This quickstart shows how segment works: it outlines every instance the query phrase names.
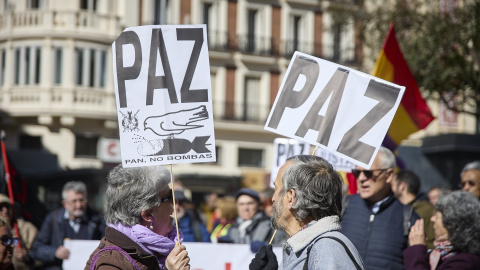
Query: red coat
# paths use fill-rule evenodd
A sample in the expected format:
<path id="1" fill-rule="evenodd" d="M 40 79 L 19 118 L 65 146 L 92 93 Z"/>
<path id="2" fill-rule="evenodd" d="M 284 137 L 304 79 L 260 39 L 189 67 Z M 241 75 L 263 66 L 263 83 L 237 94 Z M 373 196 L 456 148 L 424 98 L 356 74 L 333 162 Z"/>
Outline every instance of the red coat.
<path id="1" fill-rule="evenodd" d="M 458 253 L 440 262 L 435 270 L 445 270 L 449 269 L 454 270 L 476 270 L 480 269 L 480 257 L 474 254 L 468 253 Z M 424 245 L 415 245 L 407 248 L 403 251 L 405 270 L 430 270 L 429 257 L 427 251 L 427 247 Z"/>

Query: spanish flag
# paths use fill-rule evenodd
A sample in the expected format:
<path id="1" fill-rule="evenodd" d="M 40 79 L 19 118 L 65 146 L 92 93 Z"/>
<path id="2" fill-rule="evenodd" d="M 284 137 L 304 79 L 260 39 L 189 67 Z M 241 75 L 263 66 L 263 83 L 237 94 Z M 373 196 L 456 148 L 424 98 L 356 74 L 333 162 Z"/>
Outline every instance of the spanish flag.
<path id="1" fill-rule="evenodd" d="M 372 75 L 374 76 L 406 87 L 404 95 L 388 131 L 383 144 L 386 147 L 394 151 L 401 141 L 405 139 L 411 134 L 426 127 L 434 118 L 426 102 L 421 95 L 417 84 L 405 60 L 401 51 L 395 35 L 394 23 L 392 21 L 385 41 L 377 59 Z"/>

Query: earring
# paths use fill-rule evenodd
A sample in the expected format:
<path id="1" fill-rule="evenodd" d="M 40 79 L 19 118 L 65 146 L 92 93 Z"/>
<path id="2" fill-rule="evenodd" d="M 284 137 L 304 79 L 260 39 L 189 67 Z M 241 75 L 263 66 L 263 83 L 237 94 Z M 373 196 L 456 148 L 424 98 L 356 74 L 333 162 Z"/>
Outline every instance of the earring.
<path id="1" fill-rule="evenodd" d="M 154 216 L 152 210 L 150 210 L 150 212 L 152 216 L 152 222 L 149 227 L 151 231 L 152 229 L 153 231 L 153 228 Z"/>

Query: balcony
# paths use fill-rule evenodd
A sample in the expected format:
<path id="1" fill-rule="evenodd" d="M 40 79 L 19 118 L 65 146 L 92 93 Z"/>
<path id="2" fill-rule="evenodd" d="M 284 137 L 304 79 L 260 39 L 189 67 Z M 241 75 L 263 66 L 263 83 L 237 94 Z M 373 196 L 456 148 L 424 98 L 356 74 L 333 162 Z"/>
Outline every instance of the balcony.
<path id="1" fill-rule="evenodd" d="M 114 93 L 108 93 L 101 89 L 63 88 L 48 88 L 28 87 L 24 86 L 20 87 L 17 86 L 12 89 L 4 89 L 0 90 L 0 106 L 3 110 L 8 111 L 11 116 L 37 116 L 43 114 L 62 116 L 65 115 L 88 118 L 101 119 L 107 119 L 111 120 L 116 119 L 116 106 Z"/>
<path id="2" fill-rule="evenodd" d="M 119 18 L 111 15 L 106 15 L 85 11 L 70 12 L 70 11 L 34 10 L 28 10 L 23 12 L 8 12 L 0 15 L 0 35 L 4 38 L 13 36 L 17 37 L 37 35 L 41 36 L 50 35 L 72 35 L 70 34 L 90 36 L 93 35 L 96 40 L 106 39 L 110 42 L 114 40 L 121 31 L 120 22 Z"/>
<path id="3" fill-rule="evenodd" d="M 238 52 L 254 55 L 274 57 L 283 57 L 290 58 L 296 50 L 297 51 L 342 64 L 350 64 L 356 62 L 355 48 L 340 48 L 332 44 L 309 42 L 304 42 L 292 40 L 282 40 L 278 43 L 274 38 L 248 35 L 232 35 L 228 32 L 208 31 L 208 42 L 209 50 L 215 51 Z"/>

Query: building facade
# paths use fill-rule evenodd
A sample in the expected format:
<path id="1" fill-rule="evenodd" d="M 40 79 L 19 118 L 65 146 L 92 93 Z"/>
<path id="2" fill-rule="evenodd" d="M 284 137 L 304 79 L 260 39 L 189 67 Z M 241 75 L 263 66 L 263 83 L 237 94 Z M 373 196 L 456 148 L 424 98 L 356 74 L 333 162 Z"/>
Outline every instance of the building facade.
<path id="1" fill-rule="evenodd" d="M 60 202 L 59 190 L 66 180 L 79 179 L 89 183 L 91 202 L 98 207 L 102 206 L 101 198 L 95 195 L 104 191 L 106 171 L 119 163 L 118 128 L 112 70 L 111 44 L 126 27 L 155 24 L 207 24 L 217 157 L 217 162 L 210 164 L 180 164 L 173 167 L 175 176 L 196 195 L 210 192 L 229 193 L 242 186 L 248 186 L 261 191 L 268 186 L 273 153 L 272 144 L 277 135 L 263 130 L 265 122 L 293 53 L 299 51 L 358 69 L 362 63 L 362 45 L 358 38 L 360 22 L 330 11 L 345 8 L 352 10 L 361 10 L 364 1 L 266 0 L 262 1 L 228 0 L 2 0 L 0 4 L 0 103 L 1 127 L 7 134 L 6 142 L 8 153 L 20 172 L 27 176 L 39 190 L 39 195 L 48 205 Z"/>

